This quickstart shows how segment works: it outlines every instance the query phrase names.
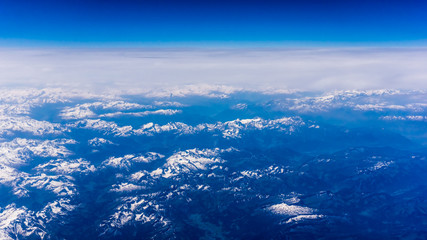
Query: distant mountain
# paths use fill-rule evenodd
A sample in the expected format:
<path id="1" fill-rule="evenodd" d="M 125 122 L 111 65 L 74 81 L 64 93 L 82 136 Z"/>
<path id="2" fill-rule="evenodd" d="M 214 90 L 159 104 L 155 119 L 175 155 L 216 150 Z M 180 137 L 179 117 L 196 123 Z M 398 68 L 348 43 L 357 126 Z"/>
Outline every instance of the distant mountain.
<path id="1" fill-rule="evenodd" d="M 116 94 L 52 89 L 5 89 L 0 91 L 0 239 L 422 239 L 427 238 L 427 95 L 421 91 L 375 90 L 369 91 L 338 91 L 325 93 L 290 91 L 245 91 L 224 86 L 192 87 L 166 91 Z"/>

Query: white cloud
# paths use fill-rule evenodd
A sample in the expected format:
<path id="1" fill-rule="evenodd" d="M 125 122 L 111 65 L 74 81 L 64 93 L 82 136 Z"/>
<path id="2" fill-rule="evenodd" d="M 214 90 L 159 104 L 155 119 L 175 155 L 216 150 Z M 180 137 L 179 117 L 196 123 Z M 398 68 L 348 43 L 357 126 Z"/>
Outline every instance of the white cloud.
<path id="1" fill-rule="evenodd" d="M 408 89 L 426 89 L 427 85 L 425 64 L 427 60 L 427 48 L 319 48 L 297 49 L 293 48 L 211 49 L 70 49 L 4 49 L 0 50 L 0 86 L 33 86 L 40 87 L 53 86 L 101 90 L 112 89 L 116 90 L 125 89 L 133 91 L 139 90 L 149 92 L 153 89 L 161 89 L 151 95 L 156 96 L 159 92 L 165 94 L 164 89 L 167 87 L 177 94 L 183 94 L 179 91 L 174 91 L 172 86 L 179 86 L 197 84 L 229 85 L 236 88 L 255 89 L 296 89 L 309 90 L 397 88 Z M 193 87 L 186 91 L 198 92 L 197 88 Z"/>

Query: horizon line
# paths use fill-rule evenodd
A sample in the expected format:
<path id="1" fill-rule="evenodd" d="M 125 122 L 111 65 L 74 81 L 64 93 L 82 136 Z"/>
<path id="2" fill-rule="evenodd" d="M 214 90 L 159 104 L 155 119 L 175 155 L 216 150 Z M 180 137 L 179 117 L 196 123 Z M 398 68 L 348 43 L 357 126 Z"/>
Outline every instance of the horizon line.
<path id="1" fill-rule="evenodd" d="M 427 47 L 427 39 L 403 41 L 360 41 L 356 42 L 342 41 L 164 41 L 152 42 L 148 41 L 118 42 L 100 42 L 56 41 L 32 40 L 26 39 L 0 39 L 0 48 L 72 48 L 121 48 L 125 49 L 136 48 L 174 48 L 185 49 L 226 48 L 231 48 L 235 49 L 244 48 L 327 48 L 422 48 Z"/>

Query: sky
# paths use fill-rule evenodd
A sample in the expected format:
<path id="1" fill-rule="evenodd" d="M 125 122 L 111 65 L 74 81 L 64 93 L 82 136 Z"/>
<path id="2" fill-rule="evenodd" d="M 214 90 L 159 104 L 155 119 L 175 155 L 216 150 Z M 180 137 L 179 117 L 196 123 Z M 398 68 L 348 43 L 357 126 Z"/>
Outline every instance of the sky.
<path id="1" fill-rule="evenodd" d="M 427 89 L 427 1 L 408 0 L 404 1 L 378 1 L 314 0 L 284 1 L 263 0 L 212 1 L 208 0 L 192 1 L 84 0 L 41 1 L 0 0 L 0 87 L 54 87 L 131 89 L 135 88 L 148 89 L 152 88 L 163 89 L 168 87 L 196 84 L 214 84 L 253 89 L 293 89 L 319 91 L 350 89 L 375 89 L 384 88 Z"/>
<path id="2" fill-rule="evenodd" d="M 197 1 L 166 0 L 149 1 L 127 0 L 116 1 L 108 0 L 63 0 L 59 1 L 43 0 L 38 1 L 28 0 L 1 0 L 0 5 L 0 44 L 16 46 L 40 45 L 49 46 L 139 46 L 166 45 L 170 46 L 221 45 L 249 45 L 253 44 L 264 45 L 279 44 L 293 46 L 366 45 L 422 43 L 427 39 L 427 2 L 421 0 L 389 1 L 372 1 L 320 0 L 276 1 L 270 0 L 256 1 L 252 0 L 222 1 L 203 0 Z"/>

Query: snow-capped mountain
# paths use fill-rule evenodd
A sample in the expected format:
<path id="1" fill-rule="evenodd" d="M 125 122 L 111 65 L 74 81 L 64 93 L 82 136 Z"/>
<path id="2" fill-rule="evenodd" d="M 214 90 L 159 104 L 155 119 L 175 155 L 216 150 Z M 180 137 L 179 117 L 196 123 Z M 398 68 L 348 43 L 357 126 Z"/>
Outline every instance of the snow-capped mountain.
<path id="1" fill-rule="evenodd" d="M 250 91 L 222 86 L 188 86 L 182 89 L 164 89 L 157 91 L 95 94 L 90 92 L 67 91 L 59 89 L 35 89 L 1 90 L 0 102 L 0 239 L 382 239 L 403 238 L 424 239 L 426 226 L 425 215 L 427 207 L 425 203 L 427 161 L 426 140 L 427 98 L 423 91 L 374 90 L 370 91 L 339 91 L 323 93 L 294 91 Z"/>

